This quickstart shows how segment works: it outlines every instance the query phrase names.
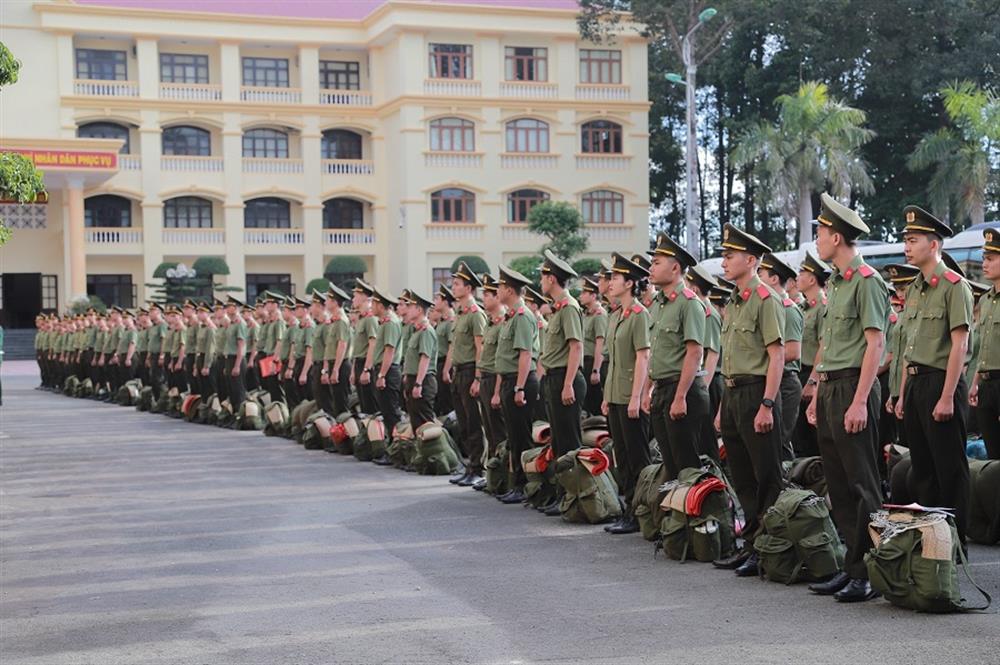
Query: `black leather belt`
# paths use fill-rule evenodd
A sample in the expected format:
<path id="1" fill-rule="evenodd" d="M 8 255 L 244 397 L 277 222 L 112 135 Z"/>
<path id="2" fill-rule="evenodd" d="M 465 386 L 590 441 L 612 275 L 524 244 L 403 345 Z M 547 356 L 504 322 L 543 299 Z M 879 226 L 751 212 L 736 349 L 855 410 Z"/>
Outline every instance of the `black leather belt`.
<path id="1" fill-rule="evenodd" d="M 818 372 L 818 378 L 820 382 L 824 382 L 836 380 L 844 378 L 851 378 L 860 376 L 861 371 L 860 368 L 850 368 L 846 369 L 827 372 Z"/>
<path id="2" fill-rule="evenodd" d="M 680 374 L 673 376 L 654 380 L 655 386 L 659 388 L 666 388 L 678 383 L 680 379 Z"/>
<path id="3" fill-rule="evenodd" d="M 987 381 L 1000 380 L 1000 370 L 989 370 L 985 371 L 980 371 L 976 373 L 980 381 Z"/>
<path id="4" fill-rule="evenodd" d="M 765 382 L 766 377 L 759 375 L 735 375 L 731 377 L 724 377 L 725 387 L 732 388 L 756 384 Z"/>
<path id="5" fill-rule="evenodd" d="M 924 365 L 915 364 L 907 366 L 906 373 L 910 376 L 914 376 L 933 373 L 942 373 L 946 370 Z"/>

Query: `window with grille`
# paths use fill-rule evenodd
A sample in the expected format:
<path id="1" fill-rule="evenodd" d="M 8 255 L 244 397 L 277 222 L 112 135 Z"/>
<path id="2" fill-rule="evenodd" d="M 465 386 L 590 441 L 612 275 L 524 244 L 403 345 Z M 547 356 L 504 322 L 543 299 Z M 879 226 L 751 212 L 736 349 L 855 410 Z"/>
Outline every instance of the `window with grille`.
<path id="1" fill-rule="evenodd" d="M 624 198 L 622 194 L 607 190 L 596 190 L 585 194 L 582 198 L 582 213 L 585 224 L 624 223 Z"/>
<path id="2" fill-rule="evenodd" d="M 345 198 L 334 198 L 323 203 L 323 228 L 330 229 L 363 229 L 364 215 L 364 205 L 361 201 Z"/>
<path id="3" fill-rule="evenodd" d="M 360 90 L 360 63 L 347 61 L 320 61 L 319 68 L 320 89 L 335 90 Z"/>
<path id="4" fill-rule="evenodd" d="M 289 155 L 289 146 L 287 133 L 277 130 L 265 128 L 247 130 L 243 136 L 243 156 L 251 158 L 276 158 L 287 159 Z"/>
<path id="5" fill-rule="evenodd" d="M 289 87 L 289 59 L 254 57 L 243 57 L 242 61 L 243 71 L 243 85 L 257 87 L 280 87 L 285 88 Z"/>
<path id="6" fill-rule="evenodd" d="M 618 50 L 582 49 L 579 56 L 580 78 L 580 83 L 605 84 L 621 84 L 621 73 L 622 53 Z"/>
<path id="7" fill-rule="evenodd" d="M 166 200 L 163 207 L 164 223 L 164 228 L 212 228 L 212 201 L 203 198 L 187 196 L 189 197 L 178 197 Z"/>
<path id="8" fill-rule="evenodd" d="M 547 71 L 547 48 L 517 47 L 505 47 L 505 79 L 509 81 L 529 81 L 544 82 L 548 80 Z"/>
<path id="9" fill-rule="evenodd" d="M 430 65 L 429 78 L 469 79 L 473 78 L 472 55 L 472 45 L 467 45 L 432 43 L 430 47 Z"/>
<path id="10" fill-rule="evenodd" d="M 437 294 L 443 284 L 450 287 L 452 272 L 450 267 L 439 268 L 432 268 L 432 282 L 433 284 L 431 292 L 433 294 Z"/>
<path id="11" fill-rule="evenodd" d="M 544 121 L 528 118 L 523 118 L 506 123 L 506 151 L 523 153 L 534 152 L 549 153 L 549 125 Z"/>
<path id="12" fill-rule="evenodd" d="M 447 188 L 431 193 L 431 214 L 432 222 L 455 223 L 471 223 L 475 221 L 475 195 L 471 192 L 463 189 L 453 188 Z"/>
<path id="13" fill-rule="evenodd" d="M 622 154 L 622 129 L 620 125 L 609 121 L 591 121 L 581 126 L 581 153 Z"/>
<path id="14" fill-rule="evenodd" d="M 327 130 L 322 133 L 321 153 L 323 159 L 362 159 L 362 136 L 352 131 L 346 130 Z"/>
<path id="15" fill-rule="evenodd" d="M 43 311 L 56 311 L 58 308 L 58 275 L 41 275 L 41 307 Z"/>
<path id="16" fill-rule="evenodd" d="M 208 55 L 160 53 L 160 82 L 169 83 L 209 84 Z"/>
<path id="17" fill-rule="evenodd" d="M 244 228 L 290 228 L 290 203 L 283 199 L 272 197 L 263 197 L 246 201 L 244 209 Z"/>
<path id="18" fill-rule="evenodd" d="M 77 137 L 83 138 L 119 139 L 125 141 L 120 149 L 119 154 L 130 154 L 130 137 L 129 130 L 126 126 L 110 122 L 94 122 L 81 125 L 77 131 Z"/>
<path id="19" fill-rule="evenodd" d="M 430 121 L 430 150 L 435 151 L 454 151 L 458 152 L 475 150 L 474 123 L 468 120 L 457 118 L 441 118 Z"/>
<path id="20" fill-rule="evenodd" d="M 116 228 L 131 227 L 131 200 L 115 195 L 98 195 L 86 199 L 84 203 L 85 227 L 111 227 Z"/>
<path id="21" fill-rule="evenodd" d="M 88 274 L 86 287 L 88 296 L 97 296 L 107 306 L 134 307 L 134 287 L 131 274 Z"/>
<path id="22" fill-rule="evenodd" d="M 522 189 L 509 193 L 507 199 L 507 219 L 508 223 L 524 223 L 528 221 L 528 215 L 531 209 L 540 202 L 549 200 L 550 197 L 548 193 L 541 190 L 533 189 Z"/>
<path id="23" fill-rule="evenodd" d="M 162 155 L 200 156 L 211 156 L 211 137 L 210 132 L 201 128 L 190 126 L 175 126 L 162 129 Z"/>
<path id="24" fill-rule="evenodd" d="M 127 80 L 127 56 L 125 51 L 92 49 L 82 49 L 76 49 L 76 78 L 92 80 L 115 80 L 122 81 Z"/>
<path id="25" fill-rule="evenodd" d="M 258 296 L 268 291 L 284 295 L 293 295 L 294 291 L 289 274 L 256 274 L 248 273 L 246 276 L 246 301 L 251 302 L 256 300 Z"/>

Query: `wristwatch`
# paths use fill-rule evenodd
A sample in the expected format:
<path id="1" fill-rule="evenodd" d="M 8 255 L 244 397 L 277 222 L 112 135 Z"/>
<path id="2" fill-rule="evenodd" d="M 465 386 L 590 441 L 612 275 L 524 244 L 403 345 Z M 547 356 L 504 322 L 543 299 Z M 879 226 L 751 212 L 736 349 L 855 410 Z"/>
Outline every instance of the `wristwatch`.
<path id="1" fill-rule="evenodd" d="M 769 409 L 773 408 L 775 405 L 775 401 L 771 399 L 765 398 L 761 400 L 761 405 Z"/>
<path id="2" fill-rule="evenodd" d="M 514 391 L 515 394 L 520 392 L 524 392 L 524 388 L 522 385 L 521 387 L 515 386 Z"/>
<path id="3" fill-rule="evenodd" d="M 321 371 L 321 375 L 326 375 L 329 373 L 327 369 L 322 369 Z"/>
<path id="4" fill-rule="evenodd" d="M 808 384 L 806 385 L 814 385 L 818 384 L 818 383 L 817 379 L 813 378 L 809 378 L 806 383 Z"/>

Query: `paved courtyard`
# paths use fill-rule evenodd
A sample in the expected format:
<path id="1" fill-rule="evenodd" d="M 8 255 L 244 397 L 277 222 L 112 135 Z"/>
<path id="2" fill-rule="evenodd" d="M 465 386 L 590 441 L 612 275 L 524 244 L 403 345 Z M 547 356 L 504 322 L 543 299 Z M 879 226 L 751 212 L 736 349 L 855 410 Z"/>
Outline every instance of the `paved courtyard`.
<path id="1" fill-rule="evenodd" d="M 28 363 L 4 363 L 0 434 L 0 651 L 4 665 L 215 663 L 667 663 L 700 662 L 779 663 L 996 663 L 1000 658 L 1000 614 L 927 616 L 895 609 L 883 600 L 849 607 L 809 594 L 803 587 L 740 579 L 704 564 L 667 562 L 638 536 L 607 536 L 599 527 L 571 525 L 452 486 L 440 478 L 420 477 L 301 447 L 254 432 L 231 432 L 33 390 L 36 380 Z M 972 547 L 973 573 L 995 597 L 1000 596 L 1000 548 Z"/>

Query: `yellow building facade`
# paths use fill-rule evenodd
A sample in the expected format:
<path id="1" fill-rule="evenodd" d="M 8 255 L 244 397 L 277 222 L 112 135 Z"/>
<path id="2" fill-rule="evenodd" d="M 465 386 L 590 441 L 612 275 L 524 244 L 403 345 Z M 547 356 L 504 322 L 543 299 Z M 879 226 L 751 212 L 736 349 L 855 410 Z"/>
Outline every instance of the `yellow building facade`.
<path id="1" fill-rule="evenodd" d="M 604 256 L 614 249 L 641 250 L 648 245 L 648 159 L 646 42 L 632 34 L 605 45 L 580 41 L 572 1 L 365 2 L 339 3 L 244 3 L 137 0 L 13 2 L 3 10 L 2 40 L 23 64 L 19 82 L 0 93 L 0 148 L 29 154 L 45 174 L 48 200 L 25 206 L 0 203 L 15 236 L 0 252 L 5 326 L 23 327 L 39 309 L 54 310 L 87 293 L 126 307 L 144 301 L 156 266 L 168 261 L 192 264 L 198 257 L 223 256 L 231 272 L 219 280 L 245 289 L 247 299 L 268 287 L 301 294 L 310 280 L 330 272 L 362 274 L 393 292 L 407 286 L 430 292 L 458 255 L 479 255 L 492 266 L 536 251 L 543 240 L 529 232 L 524 221 L 529 207 L 541 200 L 567 201 L 581 207 L 591 245 L 584 256 Z"/>

